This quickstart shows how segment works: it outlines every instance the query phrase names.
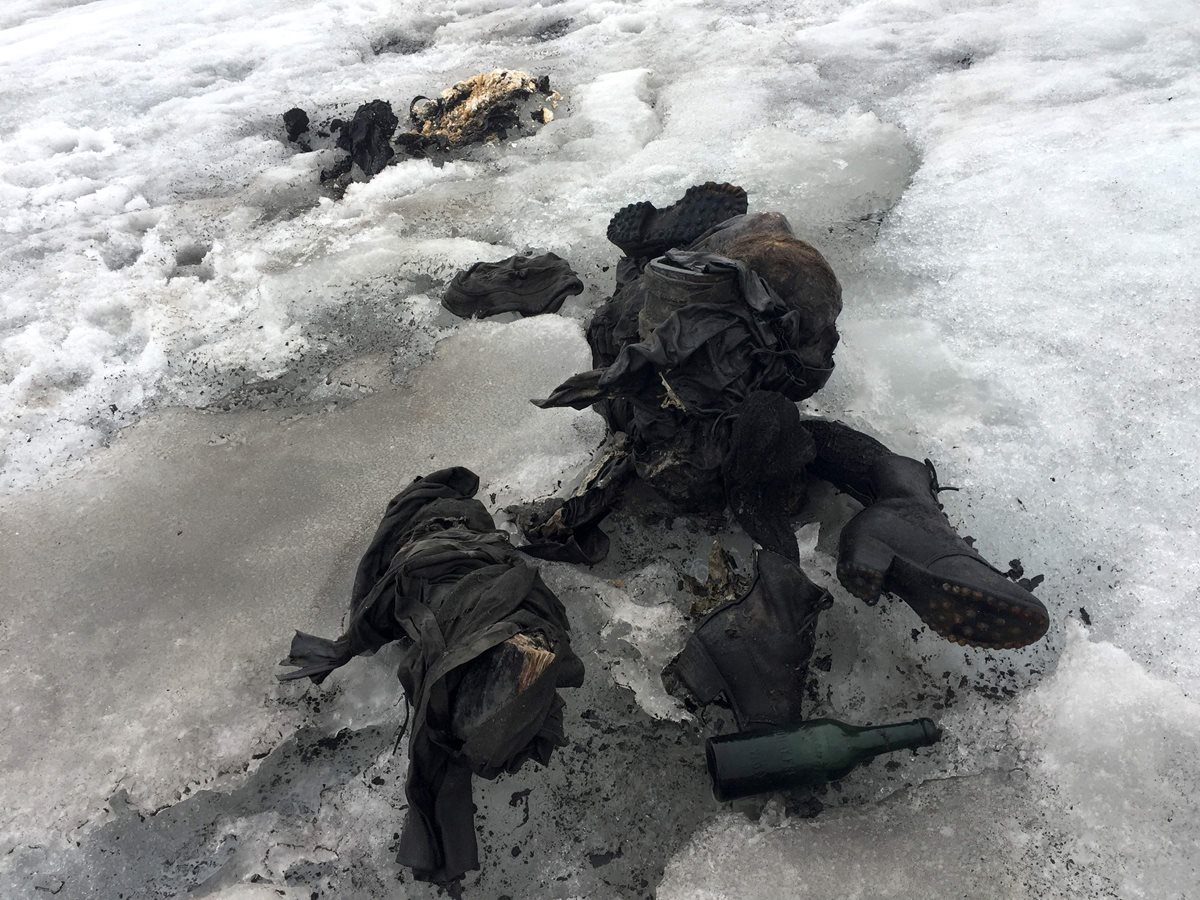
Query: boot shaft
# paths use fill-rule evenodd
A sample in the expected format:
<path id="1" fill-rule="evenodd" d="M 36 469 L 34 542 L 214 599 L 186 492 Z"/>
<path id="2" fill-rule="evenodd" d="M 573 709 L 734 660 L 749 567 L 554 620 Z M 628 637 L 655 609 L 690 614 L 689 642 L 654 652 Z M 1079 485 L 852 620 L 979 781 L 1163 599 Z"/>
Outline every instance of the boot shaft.
<path id="1" fill-rule="evenodd" d="M 849 592 L 872 605 L 884 592 L 901 597 L 933 631 L 959 644 L 1009 650 L 1038 641 L 1047 631 L 1050 619 L 1044 603 L 989 562 L 952 527 L 936 498 L 940 488 L 932 464 L 892 455 L 876 462 L 871 470 L 872 501 L 844 527 L 839 541 L 838 578 Z"/>
<path id="2" fill-rule="evenodd" d="M 659 257 L 647 265 L 642 276 L 645 293 L 645 302 L 638 316 L 639 336 L 644 341 L 649 339 L 651 333 L 677 310 L 690 303 L 737 303 L 739 296 L 736 274 L 732 270 L 710 274 L 691 271 L 672 265 L 664 258 Z"/>
<path id="3" fill-rule="evenodd" d="M 895 454 L 889 454 L 876 461 L 871 468 L 870 479 L 875 501 L 904 498 L 923 499 L 936 499 L 937 486 L 935 474 L 929 464 Z"/>

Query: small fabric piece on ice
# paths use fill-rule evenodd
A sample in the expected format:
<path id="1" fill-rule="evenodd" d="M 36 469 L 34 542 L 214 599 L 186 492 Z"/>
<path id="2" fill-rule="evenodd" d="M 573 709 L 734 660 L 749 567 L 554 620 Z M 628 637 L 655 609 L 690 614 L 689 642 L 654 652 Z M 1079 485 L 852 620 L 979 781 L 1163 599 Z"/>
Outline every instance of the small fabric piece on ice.
<path id="1" fill-rule="evenodd" d="M 508 312 L 518 312 L 522 317 L 558 312 L 567 297 L 581 293 L 585 286 L 565 260 L 552 252 L 537 256 L 514 256 L 498 262 L 479 262 L 455 275 L 444 293 L 442 303 L 445 308 L 463 318 L 477 317 L 482 318 Z"/>
<path id="2" fill-rule="evenodd" d="M 349 152 L 351 162 L 358 165 L 365 177 L 369 179 L 383 170 L 396 155 L 390 142 L 399 122 L 388 101 L 376 99 L 359 107 L 348 126 L 341 131 L 338 138 L 338 147 Z"/>

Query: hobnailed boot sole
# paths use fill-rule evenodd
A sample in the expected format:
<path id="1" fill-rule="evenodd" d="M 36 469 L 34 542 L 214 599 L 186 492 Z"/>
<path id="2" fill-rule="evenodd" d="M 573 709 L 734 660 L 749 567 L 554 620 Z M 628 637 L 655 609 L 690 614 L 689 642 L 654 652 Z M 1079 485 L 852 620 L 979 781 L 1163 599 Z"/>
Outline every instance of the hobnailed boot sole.
<path id="1" fill-rule="evenodd" d="M 688 188 L 681 200 L 661 211 L 648 201 L 631 204 L 618 211 L 611 219 L 607 229 L 607 238 L 631 258 L 657 256 L 669 249 L 686 245 L 714 226 L 736 216 L 745 214 L 748 208 L 747 195 L 743 189 L 733 185 L 709 182 Z"/>
<path id="2" fill-rule="evenodd" d="M 1044 607 L 972 588 L 951 578 L 941 576 L 896 554 L 883 542 L 860 538 L 851 549 L 840 554 L 837 570 L 838 579 L 850 593 L 869 604 L 876 604 L 883 593 L 893 594 L 904 600 L 928 626 L 941 636 L 960 645 L 996 649 L 1013 649 L 1034 643 L 1046 633 L 1049 625 L 1048 615 Z"/>

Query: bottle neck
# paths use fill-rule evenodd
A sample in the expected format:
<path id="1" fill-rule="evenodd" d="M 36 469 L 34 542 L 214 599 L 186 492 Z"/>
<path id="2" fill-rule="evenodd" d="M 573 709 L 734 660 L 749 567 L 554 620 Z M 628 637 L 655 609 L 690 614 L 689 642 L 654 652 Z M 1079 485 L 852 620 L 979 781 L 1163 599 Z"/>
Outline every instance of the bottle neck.
<path id="1" fill-rule="evenodd" d="M 876 726 L 862 726 L 848 742 L 854 749 L 866 756 L 872 756 L 904 749 L 914 749 L 934 744 L 940 740 L 941 732 L 933 721 L 925 717 L 908 722 Z"/>

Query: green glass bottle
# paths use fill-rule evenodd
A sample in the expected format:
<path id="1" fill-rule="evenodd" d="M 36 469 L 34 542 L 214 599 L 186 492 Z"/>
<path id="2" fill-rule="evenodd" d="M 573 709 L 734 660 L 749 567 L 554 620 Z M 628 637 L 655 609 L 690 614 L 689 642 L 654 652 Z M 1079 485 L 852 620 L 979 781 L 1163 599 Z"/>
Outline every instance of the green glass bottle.
<path id="1" fill-rule="evenodd" d="M 941 731 L 933 721 L 924 718 L 902 723 L 874 726 L 856 726 L 829 719 L 814 719 L 791 728 L 767 732 L 742 732 L 710 738 L 706 745 L 707 762 L 716 800 L 726 801 L 755 794 L 820 784 L 842 778 L 857 766 L 880 754 L 931 745 L 941 739 Z"/>

